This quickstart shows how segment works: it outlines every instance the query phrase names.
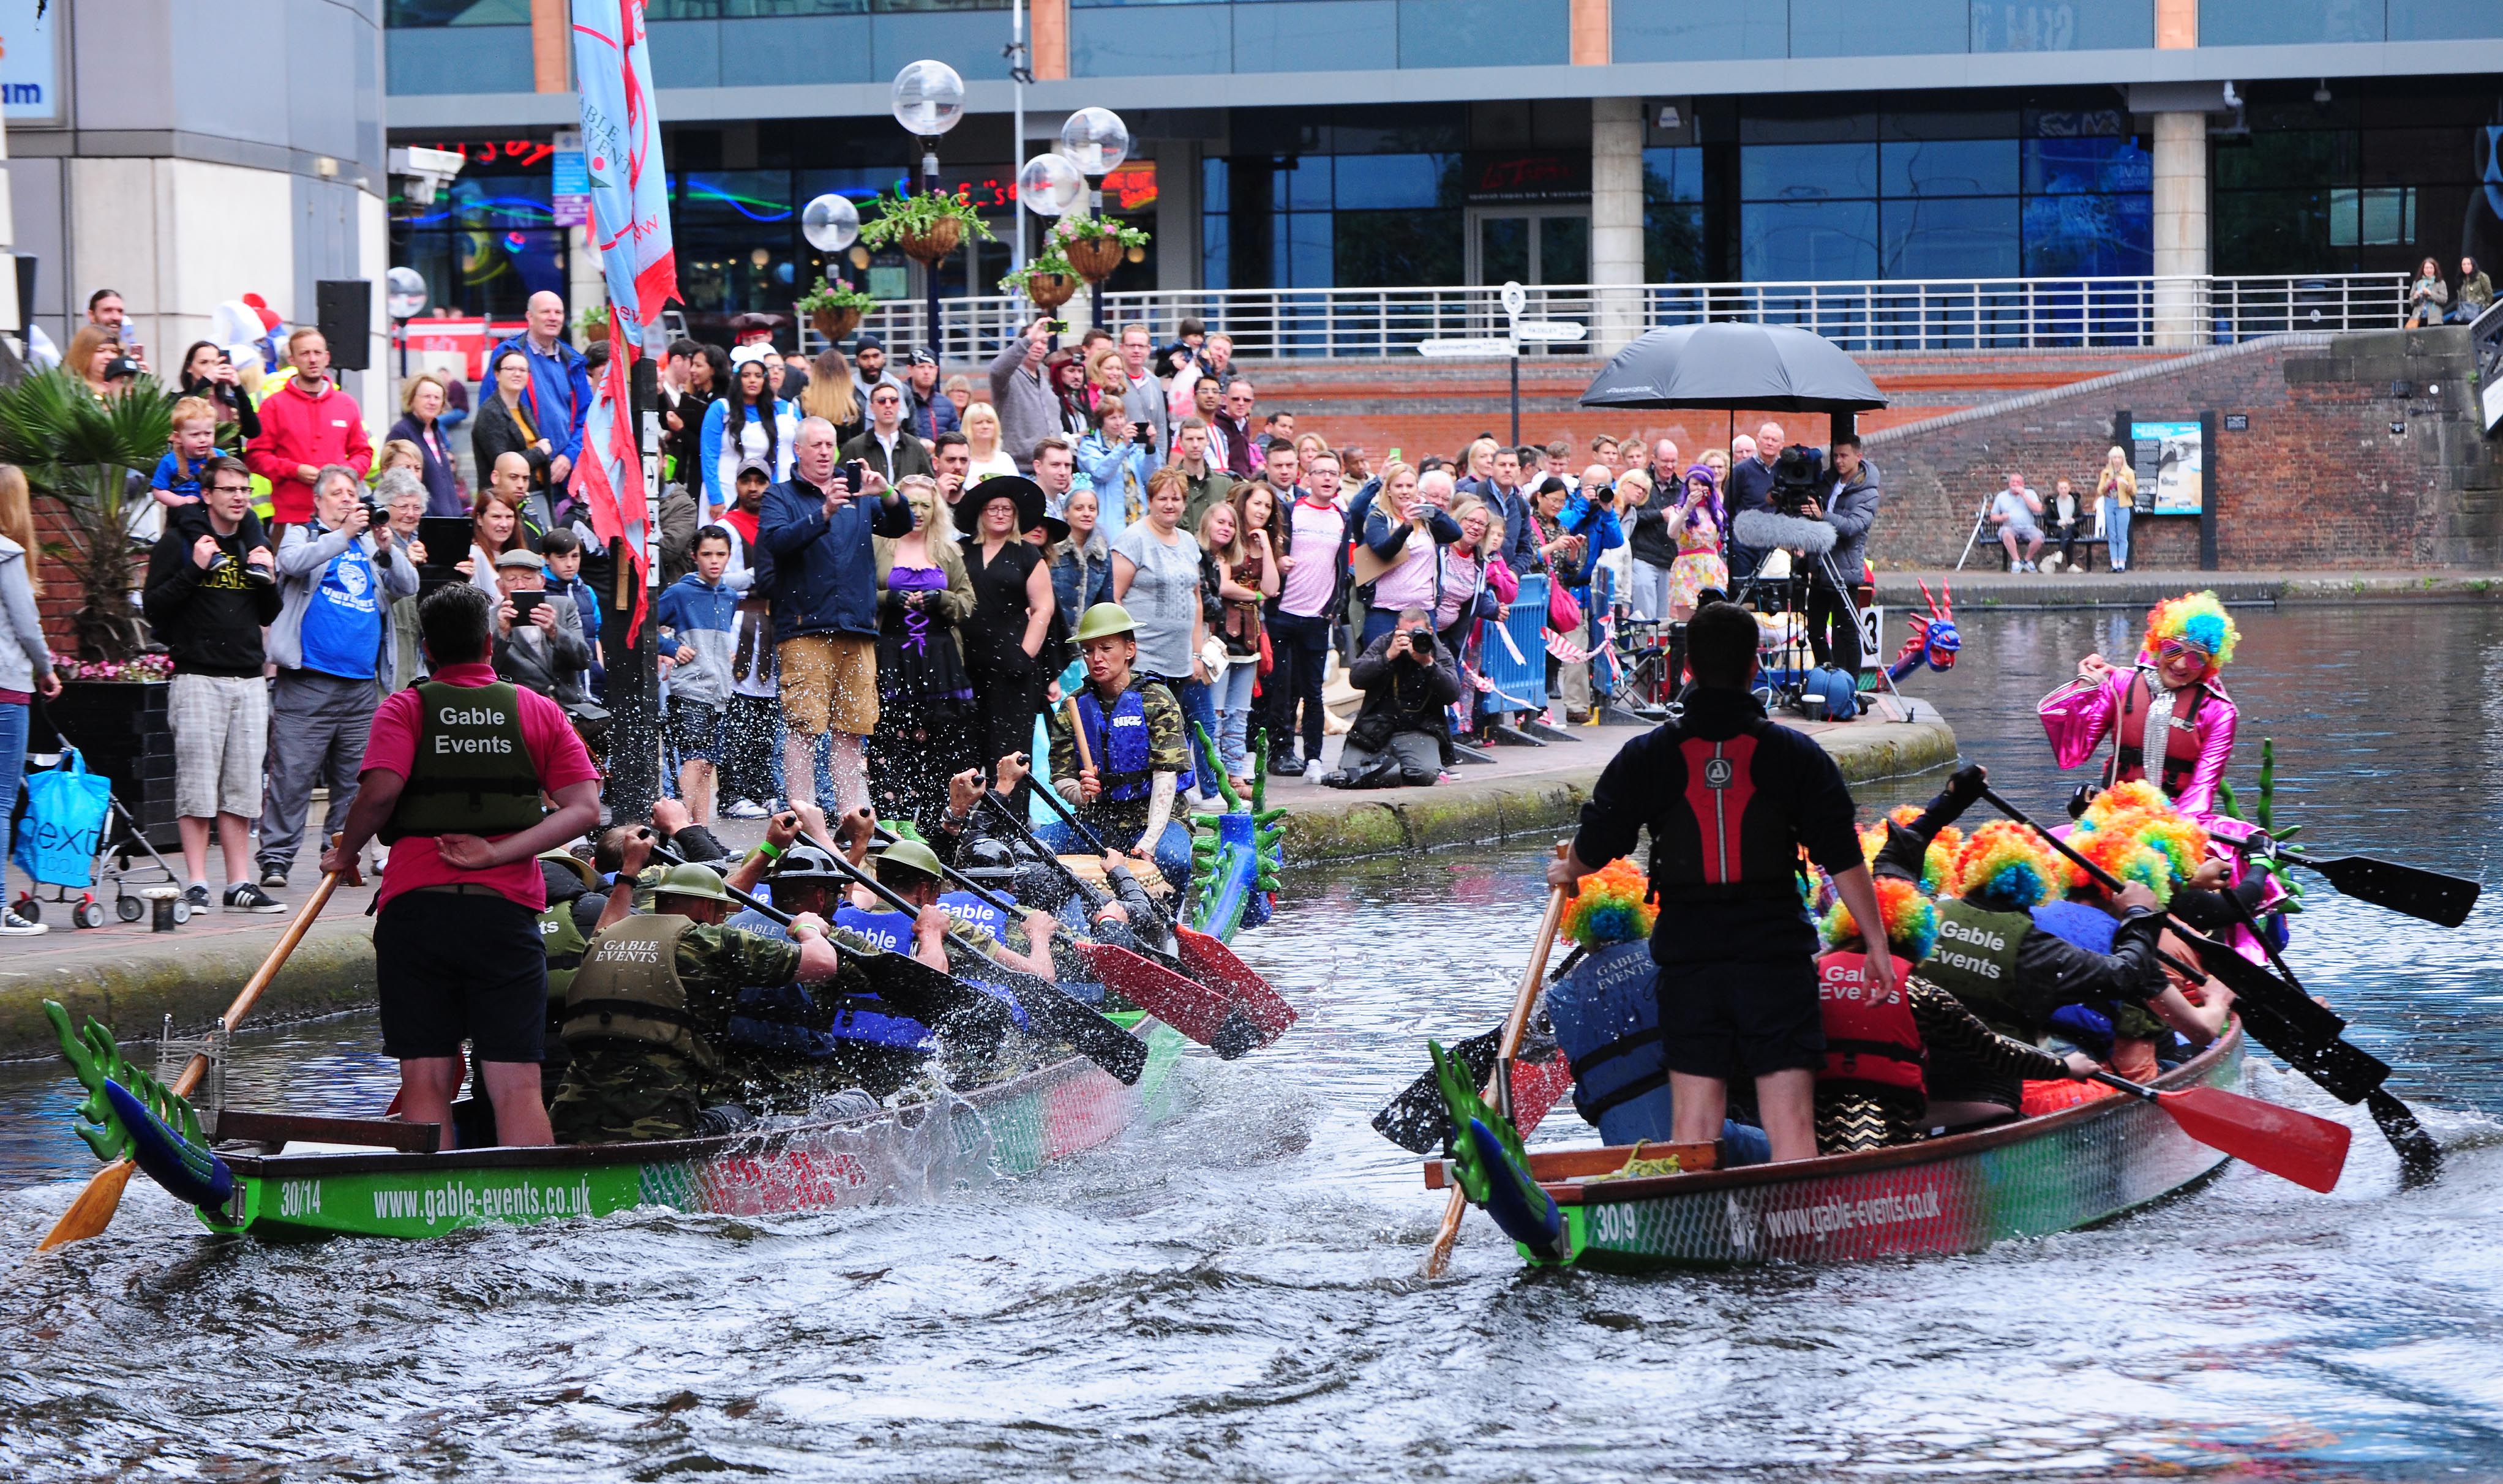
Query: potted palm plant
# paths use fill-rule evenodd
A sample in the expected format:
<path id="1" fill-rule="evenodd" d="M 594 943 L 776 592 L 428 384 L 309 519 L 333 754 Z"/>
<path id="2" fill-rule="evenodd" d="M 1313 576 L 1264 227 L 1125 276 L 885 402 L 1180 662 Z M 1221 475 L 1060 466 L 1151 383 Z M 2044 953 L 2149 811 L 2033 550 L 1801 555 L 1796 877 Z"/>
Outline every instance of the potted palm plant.
<path id="1" fill-rule="evenodd" d="M 981 240 L 995 240 L 976 209 L 957 195 L 939 190 L 910 196 L 891 188 L 877 196 L 878 216 L 861 225 L 859 241 L 874 251 L 893 246 L 926 266 L 949 256 L 970 234 Z"/>
<path id="2" fill-rule="evenodd" d="M 98 399 L 71 371 L 54 367 L 0 387 L 0 459 L 22 469 L 37 504 L 51 508 L 64 539 L 46 542 L 44 554 L 65 565 L 78 582 L 82 604 L 72 619 L 75 655 L 55 657 L 64 691 L 46 709 L 66 740 L 84 750 L 92 769 L 113 778 L 117 792 L 153 840 L 170 846 L 172 815 L 172 740 L 166 717 L 169 664 L 151 648 L 130 596 L 144 581 L 146 550 L 130 533 L 150 497 L 140 474 L 153 468 L 168 447 L 174 396 L 152 377 L 142 377 L 116 395 Z"/>

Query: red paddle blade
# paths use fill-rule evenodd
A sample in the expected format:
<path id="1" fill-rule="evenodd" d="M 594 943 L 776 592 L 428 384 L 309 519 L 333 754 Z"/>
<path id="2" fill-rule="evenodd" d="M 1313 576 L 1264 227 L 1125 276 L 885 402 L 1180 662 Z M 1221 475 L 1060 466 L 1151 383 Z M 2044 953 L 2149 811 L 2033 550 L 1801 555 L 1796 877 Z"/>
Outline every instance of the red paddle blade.
<path id="1" fill-rule="evenodd" d="M 1574 1081 L 1568 1058 L 1559 1053 L 1546 1061 L 1537 1063 L 1515 1061 L 1512 1079 L 1512 1101 L 1513 1121 L 1518 1131 L 1525 1136 L 1535 1129 L 1548 1112 L 1571 1089 Z"/>
<path id="2" fill-rule="evenodd" d="M 1229 1058 L 1251 1049 L 1252 1037 L 1236 1011 L 1235 1001 L 1220 989 L 1200 984 L 1130 950 L 1110 944 L 1079 942 L 1075 949 L 1105 985 L 1194 1042 L 1215 1048 Z"/>
<path id="3" fill-rule="evenodd" d="M 2159 1094 L 2159 1104 L 2192 1138 L 2254 1166 L 2324 1194 L 2337 1186 L 2353 1134 L 2347 1125 L 2286 1107 L 2212 1087 L 2201 1087 Z"/>
<path id="4" fill-rule="evenodd" d="M 1228 993 L 1262 1033 L 1258 1044 L 1267 1045 L 1298 1018 L 1298 1013 L 1255 971 L 1231 952 L 1230 948 L 1217 937 L 1176 924 L 1178 955 L 1192 974 Z"/>

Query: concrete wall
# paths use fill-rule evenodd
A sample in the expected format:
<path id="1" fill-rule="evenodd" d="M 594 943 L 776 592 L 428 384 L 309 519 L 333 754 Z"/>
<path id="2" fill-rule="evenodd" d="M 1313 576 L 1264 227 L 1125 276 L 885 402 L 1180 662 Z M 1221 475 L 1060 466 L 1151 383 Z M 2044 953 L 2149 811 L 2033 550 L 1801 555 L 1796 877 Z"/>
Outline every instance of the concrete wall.
<path id="1" fill-rule="evenodd" d="M 2206 410 L 2220 415 L 2211 472 L 2221 569 L 2492 568 L 2503 562 L 2503 474 L 2477 420 L 2466 328 L 2288 337 L 2226 348 L 1873 433 L 1867 452 L 1883 472 L 1887 497 L 1870 554 L 1881 568 L 1942 567 L 1957 560 L 1980 503 L 2014 468 L 2046 494 L 2064 473 L 2087 488 L 2112 439 L 2114 412 L 2129 409 L 2139 421 L 2192 420 Z M 2195 569 L 2199 558 L 2199 522 L 2193 517 L 2140 517 L 2132 524 L 2132 569 Z M 2234 412 L 2249 418 L 2246 431 L 2223 431 L 2222 417 Z"/>

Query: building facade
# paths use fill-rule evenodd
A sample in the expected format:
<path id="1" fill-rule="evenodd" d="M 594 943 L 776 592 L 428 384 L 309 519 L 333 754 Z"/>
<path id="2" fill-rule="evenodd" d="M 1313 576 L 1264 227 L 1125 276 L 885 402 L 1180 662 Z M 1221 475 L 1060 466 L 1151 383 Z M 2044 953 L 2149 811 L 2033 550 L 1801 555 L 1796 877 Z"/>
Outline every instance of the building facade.
<path id="1" fill-rule="evenodd" d="M 887 79 L 919 55 L 946 60 L 969 80 L 971 117 L 941 148 L 944 182 L 985 206 L 1001 238 L 1015 228 L 1013 175 L 1072 109 L 1096 103 L 1119 110 L 1138 143 L 1133 163 L 1107 183 L 1106 209 L 1150 228 L 1154 245 L 1111 289 L 1384 289 L 1500 282 L 1616 285 L 2392 272 L 2503 251 L 2503 4 L 2464 0 L 1271 0 L 1183 4 L 1044 0 L 1032 8 L 1026 140 L 1011 139 L 1007 5 L 960 0 L 654 0 L 651 42 L 689 315 L 700 328 L 744 310 L 782 309 L 827 266 L 800 238 L 798 207 L 827 190 L 865 197 L 904 177 L 919 151 L 887 115 Z M 554 222 L 552 139 L 573 120 L 559 0 L 385 0 L 391 141 L 460 149 L 470 161 L 455 188 L 428 206 L 394 206 L 393 259 L 425 271 L 444 309 L 511 317 L 531 290 L 573 283 L 576 256 Z M 1006 243 L 981 244 L 943 267 L 943 294 L 986 294 L 1009 261 Z M 915 271 L 897 259 L 833 266 L 883 297 L 918 293 Z"/>

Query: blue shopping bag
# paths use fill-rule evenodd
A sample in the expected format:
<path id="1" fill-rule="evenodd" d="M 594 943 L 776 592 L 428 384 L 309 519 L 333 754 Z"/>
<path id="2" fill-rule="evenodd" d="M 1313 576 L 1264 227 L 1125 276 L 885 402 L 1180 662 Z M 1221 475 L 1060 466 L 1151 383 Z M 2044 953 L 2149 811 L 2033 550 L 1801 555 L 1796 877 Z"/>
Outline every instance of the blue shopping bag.
<path id="1" fill-rule="evenodd" d="M 78 749 L 68 748 L 57 768 L 29 775 L 24 781 L 30 803 L 12 850 L 14 862 L 39 882 L 70 888 L 86 888 L 93 883 L 93 867 L 110 810 L 111 779 L 88 772 Z"/>

